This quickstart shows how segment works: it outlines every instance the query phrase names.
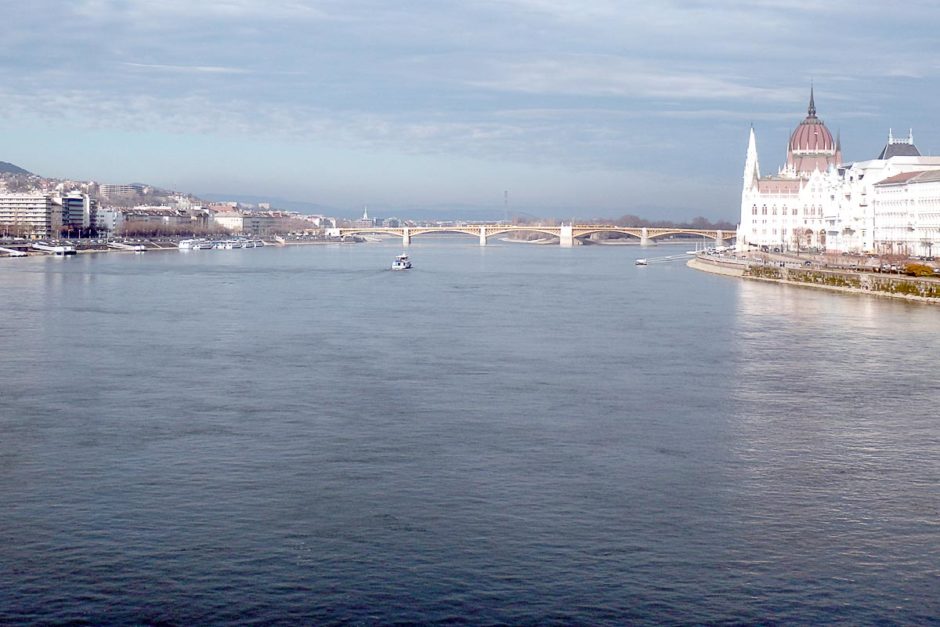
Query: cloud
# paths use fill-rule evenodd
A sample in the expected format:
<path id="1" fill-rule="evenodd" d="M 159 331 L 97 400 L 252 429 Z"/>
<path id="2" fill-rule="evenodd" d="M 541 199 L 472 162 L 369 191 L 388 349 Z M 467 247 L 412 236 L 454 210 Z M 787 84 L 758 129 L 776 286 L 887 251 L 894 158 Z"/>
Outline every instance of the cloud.
<path id="1" fill-rule="evenodd" d="M 814 79 L 820 115 L 829 123 L 837 120 L 846 140 L 889 124 L 922 127 L 935 117 L 928 104 L 936 98 L 939 5 L 920 0 L 892 9 L 840 0 L 669 0 L 630 4 L 619 0 L 479 0 L 454 4 L 434 0 L 37 0 L 6 6 L 0 25 L 0 96 L 4 103 L 4 126 L 30 122 L 101 131 L 101 137 L 137 130 L 212 143 L 212 137 L 256 139 L 404 155 L 430 155 L 441 161 L 471 157 L 492 162 L 552 164 L 573 173 L 595 168 L 626 172 L 658 165 L 699 178 L 728 177 L 715 155 L 725 154 L 736 185 L 747 122 L 762 121 L 761 139 L 772 145 L 774 132 L 785 136 L 804 114 L 810 79 Z"/>
<path id="2" fill-rule="evenodd" d="M 129 3 L 125 0 L 83 0 L 75 5 L 74 12 L 77 16 L 95 19 L 103 18 L 128 20 L 171 19 L 261 19 L 268 20 L 291 19 L 324 19 L 329 15 L 320 8 L 309 3 L 291 0 L 135 0 Z"/>
<path id="3" fill-rule="evenodd" d="M 779 87 L 772 88 L 751 84 L 743 80 L 710 74 L 708 69 L 678 70 L 657 63 L 602 55 L 570 55 L 570 56 L 520 63 L 509 63 L 495 69 L 496 78 L 470 83 L 475 87 L 540 94 L 555 94 L 589 96 L 615 96 L 633 99 L 653 98 L 713 100 L 727 100 L 742 99 L 771 101 L 786 98 L 791 94 Z"/>
<path id="4" fill-rule="evenodd" d="M 211 66 L 188 66 L 157 64 L 147 64 L 141 63 L 123 62 L 122 65 L 136 69 L 149 70 L 156 70 L 170 72 L 197 73 L 216 74 L 248 74 L 252 72 L 243 68 Z"/>

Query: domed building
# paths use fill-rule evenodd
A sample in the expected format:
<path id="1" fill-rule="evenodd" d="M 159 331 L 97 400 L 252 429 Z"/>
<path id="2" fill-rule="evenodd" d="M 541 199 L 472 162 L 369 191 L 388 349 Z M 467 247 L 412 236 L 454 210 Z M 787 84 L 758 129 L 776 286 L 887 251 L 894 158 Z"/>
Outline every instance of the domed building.
<path id="1" fill-rule="evenodd" d="M 838 182 L 837 168 L 842 160 L 840 141 L 835 140 L 823 121 L 817 117 L 814 92 L 811 88 L 807 117 L 793 130 L 788 143 L 785 165 L 774 175 L 761 176 L 759 166 L 754 129 L 751 127 L 745 167 L 741 219 L 737 235 L 738 248 L 744 249 L 754 246 L 769 250 L 801 249 L 811 247 L 823 248 L 825 241 L 825 232 L 823 228 L 823 208 Z"/>
<path id="2" fill-rule="evenodd" d="M 786 173 L 799 177 L 809 178 L 815 170 L 826 172 L 832 167 L 840 165 L 842 160 L 841 149 L 838 140 L 834 141 L 831 133 L 822 120 L 817 117 L 812 87 L 810 97 L 807 117 L 798 125 L 791 135 L 787 150 Z"/>
<path id="3" fill-rule="evenodd" d="M 869 253 L 934 255 L 940 247 L 940 157 L 922 156 L 914 144 L 912 131 L 907 138 L 896 138 L 890 130 L 887 143 L 876 159 L 844 164 L 840 142 L 817 116 L 814 93 L 811 86 L 807 115 L 790 134 L 785 163 L 776 174 L 761 176 L 754 129 L 750 130 L 744 173 L 740 221 L 737 232 L 738 250 L 790 251 L 811 248 L 830 251 Z"/>

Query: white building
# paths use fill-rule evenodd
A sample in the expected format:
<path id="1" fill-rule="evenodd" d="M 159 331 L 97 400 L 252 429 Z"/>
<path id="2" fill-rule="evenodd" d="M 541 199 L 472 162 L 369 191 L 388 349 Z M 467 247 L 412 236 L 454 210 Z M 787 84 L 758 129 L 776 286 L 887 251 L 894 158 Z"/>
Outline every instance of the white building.
<path id="1" fill-rule="evenodd" d="M 907 256 L 933 256 L 935 243 L 940 253 L 940 170 L 908 172 L 889 177 L 874 185 L 871 200 L 875 222 L 872 228 L 876 235 L 873 243 L 873 251 L 879 254 L 899 254 Z"/>
<path id="2" fill-rule="evenodd" d="M 0 235 L 38 239 L 57 236 L 62 224 L 62 216 L 61 205 L 57 204 L 51 195 L 31 193 L 32 194 L 0 194 Z"/>
<path id="3" fill-rule="evenodd" d="M 896 229 L 895 217 L 882 216 L 878 212 L 898 209 L 893 203 L 898 194 L 894 186 L 875 187 L 880 183 L 898 175 L 940 170 L 940 157 L 922 157 L 914 145 L 912 133 L 905 139 L 895 138 L 890 131 L 887 144 L 876 159 L 843 165 L 840 141 L 835 139 L 816 114 L 814 95 L 811 89 L 808 114 L 792 133 L 788 144 L 786 165 L 773 175 L 760 176 L 755 131 L 751 127 L 745 164 L 740 221 L 737 233 L 738 250 L 753 248 L 789 250 L 810 247 L 843 252 L 877 252 L 893 241 L 893 249 L 906 246 L 912 251 L 930 249 L 937 237 L 924 230 L 917 231 L 918 246 L 913 246 L 911 238 L 900 238 L 897 232 L 885 233 L 886 228 Z M 925 205 L 932 196 L 928 188 L 924 188 L 918 209 L 925 216 L 934 212 Z M 880 203 L 873 202 L 877 193 L 883 197 Z M 910 179 L 910 185 L 917 185 L 916 180 Z"/>
<path id="4" fill-rule="evenodd" d="M 98 230 L 103 231 L 107 231 L 111 233 L 119 233 L 123 231 L 124 221 L 124 212 L 120 208 L 100 208 L 96 213 L 95 225 Z"/>
<path id="5" fill-rule="evenodd" d="M 246 217 L 244 213 L 236 209 L 228 210 L 216 210 L 212 212 L 212 221 L 217 225 L 234 234 L 243 234 L 246 230 L 245 225 Z"/>
<path id="6" fill-rule="evenodd" d="M 838 174 L 835 167 L 841 160 L 841 148 L 822 121 L 817 117 L 813 94 L 811 90 L 808 114 L 792 133 L 787 148 L 786 165 L 773 175 L 761 176 L 754 129 L 750 131 L 744 174 L 740 222 L 737 233 L 737 242 L 740 249 L 751 247 L 774 249 L 802 248 L 809 246 L 821 246 L 824 236 L 822 229 L 824 211 L 838 186 Z"/>

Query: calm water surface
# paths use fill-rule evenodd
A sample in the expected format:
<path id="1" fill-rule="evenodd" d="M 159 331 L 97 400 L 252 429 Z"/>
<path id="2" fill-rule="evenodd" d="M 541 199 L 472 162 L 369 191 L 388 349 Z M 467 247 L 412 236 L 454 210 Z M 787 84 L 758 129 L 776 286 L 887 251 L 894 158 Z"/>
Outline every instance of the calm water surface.
<path id="1" fill-rule="evenodd" d="M 677 263 L 635 268 L 633 258 L 681 252 L 682 248 L 489 246 L 458 239 L 416 240 L 410 273 L 385 270 L 400 249 L 391 244 L 84 256 L 67 259 L 0 260 L 0 622 L 146 623 L 298 622 L 647 623 L 734 622 L 937 623 L 940 618 L 940 388 L 940 310 L 926 306 L 751 283 L 694 272 Z"/>

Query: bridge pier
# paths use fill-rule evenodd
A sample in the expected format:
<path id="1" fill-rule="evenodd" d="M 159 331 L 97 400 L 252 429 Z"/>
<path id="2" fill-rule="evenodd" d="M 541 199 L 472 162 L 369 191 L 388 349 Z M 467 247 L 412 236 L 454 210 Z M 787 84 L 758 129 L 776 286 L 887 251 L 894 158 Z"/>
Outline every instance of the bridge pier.
<path id="1" fill-rule="evenodd" d="M 648 229 L 642 226 L 641 231 L 640 246 L 646 247 L 650 245 L 650 240 L 648 234 Z"/>
<path id="2" fill-rule="evenodd" d="M 402 230 L 402 242 L 403 246 L 410 246 L 411 242 L 411 238 L 410 231 L 409 227 L 404 227 Z"/>
<path id="3" fill-rule="evenodd" d="M 479 240 L 480 246 L 486 246 L 487 241 L 486 228 L 485 226 L 480 226 Z"/>
<path id="4" fill-rule="evenodd" d="M 560 247 L 573 247 L 574 244 L 573 227 L 570 223 L 569 225 L 561 225 L 559 234 L 560 242 Z"/>
<path id="5" fill-rule="evenodd" d="M 725 246 L 724 239 L 723 230 L 716 230 L 716 238 L 715 247 L 721 247 Z"/>

